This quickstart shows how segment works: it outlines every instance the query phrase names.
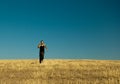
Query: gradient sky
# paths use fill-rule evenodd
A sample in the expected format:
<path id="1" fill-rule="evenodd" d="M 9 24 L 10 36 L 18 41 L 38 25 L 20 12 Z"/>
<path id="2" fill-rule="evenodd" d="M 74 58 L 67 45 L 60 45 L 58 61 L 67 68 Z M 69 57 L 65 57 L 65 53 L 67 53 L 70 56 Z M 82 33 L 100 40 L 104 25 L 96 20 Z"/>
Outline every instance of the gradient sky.
<path id="1" fill-rule="evenodd" d="M 119 59 L 120 61 L 120 0 L 0 0 L 0 59 L 22 59 L 27 58 L 29 59 L 34 58 L 38 58 L 39 49 L 37 49 L 37 46 L 40 41 L 40 40 L 44 40 L 48 48 L 48 52 L 45 53 L 45 58 L 50 58 L 50 59 L 54 58 L 81 59 Z"/>

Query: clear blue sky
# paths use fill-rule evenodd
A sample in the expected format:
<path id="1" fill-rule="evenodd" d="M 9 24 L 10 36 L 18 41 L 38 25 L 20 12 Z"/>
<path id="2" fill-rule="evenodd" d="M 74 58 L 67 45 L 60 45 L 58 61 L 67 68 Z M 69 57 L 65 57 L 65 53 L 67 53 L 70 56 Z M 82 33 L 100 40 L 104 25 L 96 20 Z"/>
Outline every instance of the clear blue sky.
<path id="1" fill-rule="evenodd" d="M 120 59 L 120 1 L 118 0 L 0 0 L 0 59 L 22 59 L 27 58 L 29 59 L 34 58 L 38 58 L 39 49 L 37 49 L 37 46 L 40 40 L 44 40 L 47 45 L 49 50 L 45 54 L 45 58 L 61 58 L 86 59 Z"/>

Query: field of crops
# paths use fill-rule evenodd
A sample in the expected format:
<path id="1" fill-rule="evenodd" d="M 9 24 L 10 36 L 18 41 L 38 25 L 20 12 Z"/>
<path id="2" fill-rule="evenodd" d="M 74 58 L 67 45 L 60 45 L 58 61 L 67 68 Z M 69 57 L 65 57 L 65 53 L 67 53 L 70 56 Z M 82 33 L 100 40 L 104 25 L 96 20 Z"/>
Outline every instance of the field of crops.
<path id="1" fill-rule="evenodd" d="M 58 59 L 47 59 L 42 62 L 44 63 L 39 64 L 38 60 L 34 59 L 30 59 L 32 60 L 0 60 L 0 84 L 120 84 L 120 60 L 74 60 L 70 59 L 66 60 Z"/>

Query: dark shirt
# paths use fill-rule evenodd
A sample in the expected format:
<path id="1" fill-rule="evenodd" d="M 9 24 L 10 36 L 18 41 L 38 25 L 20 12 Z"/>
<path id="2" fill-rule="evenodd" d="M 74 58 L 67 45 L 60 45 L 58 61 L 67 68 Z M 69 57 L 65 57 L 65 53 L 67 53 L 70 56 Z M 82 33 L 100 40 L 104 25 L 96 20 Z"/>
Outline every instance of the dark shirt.
<path id="1" fill-rule="evenodd" d="M 40 46 L 40 52 L 44 52 L 44 46 Z"/>

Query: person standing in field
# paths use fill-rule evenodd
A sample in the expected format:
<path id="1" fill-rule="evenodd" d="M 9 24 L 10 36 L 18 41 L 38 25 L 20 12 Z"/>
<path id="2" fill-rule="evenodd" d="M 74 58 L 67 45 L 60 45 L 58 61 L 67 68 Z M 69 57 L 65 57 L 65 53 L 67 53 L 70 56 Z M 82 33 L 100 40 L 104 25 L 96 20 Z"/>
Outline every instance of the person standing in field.
<path id="1" fill-rule="evenodd" d="M 39 50 L 40 48 L 39 55 L 39 62 L 41 63 L 42 62 L 44 58 L 45 49 L 45 47 L 48 52 L 48 50 L 43 40 L 41 40 L 41 41 L 38 45 Z"/>

